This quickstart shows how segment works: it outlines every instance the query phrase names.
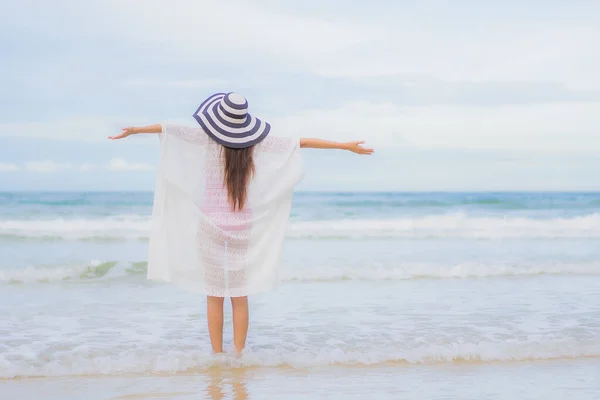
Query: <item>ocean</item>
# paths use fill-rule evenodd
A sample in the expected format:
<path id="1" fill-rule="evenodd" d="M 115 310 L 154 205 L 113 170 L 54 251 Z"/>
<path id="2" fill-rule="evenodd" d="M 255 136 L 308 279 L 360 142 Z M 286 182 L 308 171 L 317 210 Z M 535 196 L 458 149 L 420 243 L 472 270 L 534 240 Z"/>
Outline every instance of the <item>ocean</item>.
<path id="1" fill-rule="evenodd" d="M 169 285 L 145 280 L 147 243 L 153 193 L 82 193 L 25 192 L 0 195 L 0 399 L 134 399 L 146 398 L 201 399 L 315 399 L 319 398 L 440 399 L 600 399 L 600 193 L 296 193 L 287 235 L 279 290 L 250 298 L 251 319 L 247 350 L 240 359 L 230 354 L 212 357 L 205 319 L 205 298 Z M 226 305 L 225 348 L 232 350 L 230 305 Z"/>

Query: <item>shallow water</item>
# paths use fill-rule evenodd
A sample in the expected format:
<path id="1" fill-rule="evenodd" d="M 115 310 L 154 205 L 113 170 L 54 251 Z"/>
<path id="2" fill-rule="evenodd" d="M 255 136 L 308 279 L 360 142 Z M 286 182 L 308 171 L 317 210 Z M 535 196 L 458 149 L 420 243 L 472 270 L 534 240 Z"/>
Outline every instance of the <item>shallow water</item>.
<path id="1" fill-rule="evenodd" d="M 205 301 L 201 296 L 145 280 L 146 240 L 151 194 L 37 194 L 3 194 L 0 216 L 0 315 L 7 315 L 0 327 L 0 398 L 80 398 L 83 390 L 103 398 L 154 398 L 161 392 L 168 398 L 217 398 L 220 385 L 228 399 L 242 386 L 250 398 L 353 398 L 370 394 L 382 398 L 560 398 L 577 393 L 576 399 L 597 399 L 600 354 L 600 194 L 298 194 L 286 244 L 281 287 L 275 292 L 251 297 L 251 324 L 247 352 L 241 357 L 212 358 L 205 323 Z M 231 348 L 230 308 L 226 308 L 226 348 Z"/>
<path id="2" fill-rule="evenodd" d="M 367 398 L 390 399 L 487 399 L 560 400 L 568 398 L 579 399 L 598 399 L 597 371 L 600 364 L 593 360 L 562 360 L 547 362 L 484 364 L 459 364 L 395 366 L 389 365 L 366 367 L 321 367 L 309 369 L 280 370 L 264 369 L 212 370 L 203 372 L 171 375 L 68 377 L 46 379 L 13 380 L 2 383 L 3 393 L 7 399 L 24 399 L 73 400 L 85 398 L 90 400 L 165 399 L 189 400 L 206 399 L 214 400 L 227 399 L 243 400 L 256 399 L 352 399 Z"/>

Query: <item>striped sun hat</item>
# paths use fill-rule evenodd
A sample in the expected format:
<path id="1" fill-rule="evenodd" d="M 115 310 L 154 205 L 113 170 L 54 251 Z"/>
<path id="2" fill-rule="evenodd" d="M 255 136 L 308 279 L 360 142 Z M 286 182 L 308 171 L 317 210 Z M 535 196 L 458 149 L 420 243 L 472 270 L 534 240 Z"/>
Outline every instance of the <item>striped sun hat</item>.
<path id="1" fill-rule="evenodd" d="M 233 93 L 217 93 L 209 97 L 202 103 L 193 116 L 208 135 L 218 143 L 224 146 L 232 148 L 247 148 L 263 140 L 268 134 L 270 130 L 270 124 L 263 121 L 248 114 L 248 102 L 241 94 Z"/>

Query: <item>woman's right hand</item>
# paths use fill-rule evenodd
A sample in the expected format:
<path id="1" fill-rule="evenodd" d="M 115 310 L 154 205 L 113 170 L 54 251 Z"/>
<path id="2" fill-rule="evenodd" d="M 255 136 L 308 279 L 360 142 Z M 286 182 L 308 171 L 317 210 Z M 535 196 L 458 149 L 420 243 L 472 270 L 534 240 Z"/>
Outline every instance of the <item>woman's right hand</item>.
<path id="1" fill-rule="evenodd" d="M 332 149 L 347 150 L 353 152 L 357 154 L 366 155 L 372 154 L 374 150 L 370 148 L 366 148 L 360 145 L 364 144 L 364 141 L 360 141 L 346 142 L 344 143 L 319 139 L 313 138 L 300 138 L 300 146 L 303 148 L 328 149 Z"/>
<path id="2" fill-rule="evenodd" d="M 118 135 L 111 136 L 107 137 L 112 140 L 121 139 L 125 138 L 133 134 L 135 134 L 135 128 L 133 127 L 125 127 L 127 128 L 122 128 L 122 132 Z"/>

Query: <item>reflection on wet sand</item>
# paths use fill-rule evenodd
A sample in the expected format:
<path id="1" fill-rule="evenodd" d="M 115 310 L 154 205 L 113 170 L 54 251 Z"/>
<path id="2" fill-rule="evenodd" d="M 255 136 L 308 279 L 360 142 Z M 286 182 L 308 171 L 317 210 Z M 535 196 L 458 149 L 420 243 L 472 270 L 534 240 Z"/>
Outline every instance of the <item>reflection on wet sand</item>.
<path id="1" fill-rule="evenodd" d="M 246 373 L 242 370 L 235 371 L 235 370 L 226 371 L 220 370 L 215 370 L 207 372 L 208 384 L 206 391 L 209 399 L 214 400 L 219 400 L 227 398 L 231 398 L 235 400 L 247 400 L 248 397 Z"/>

